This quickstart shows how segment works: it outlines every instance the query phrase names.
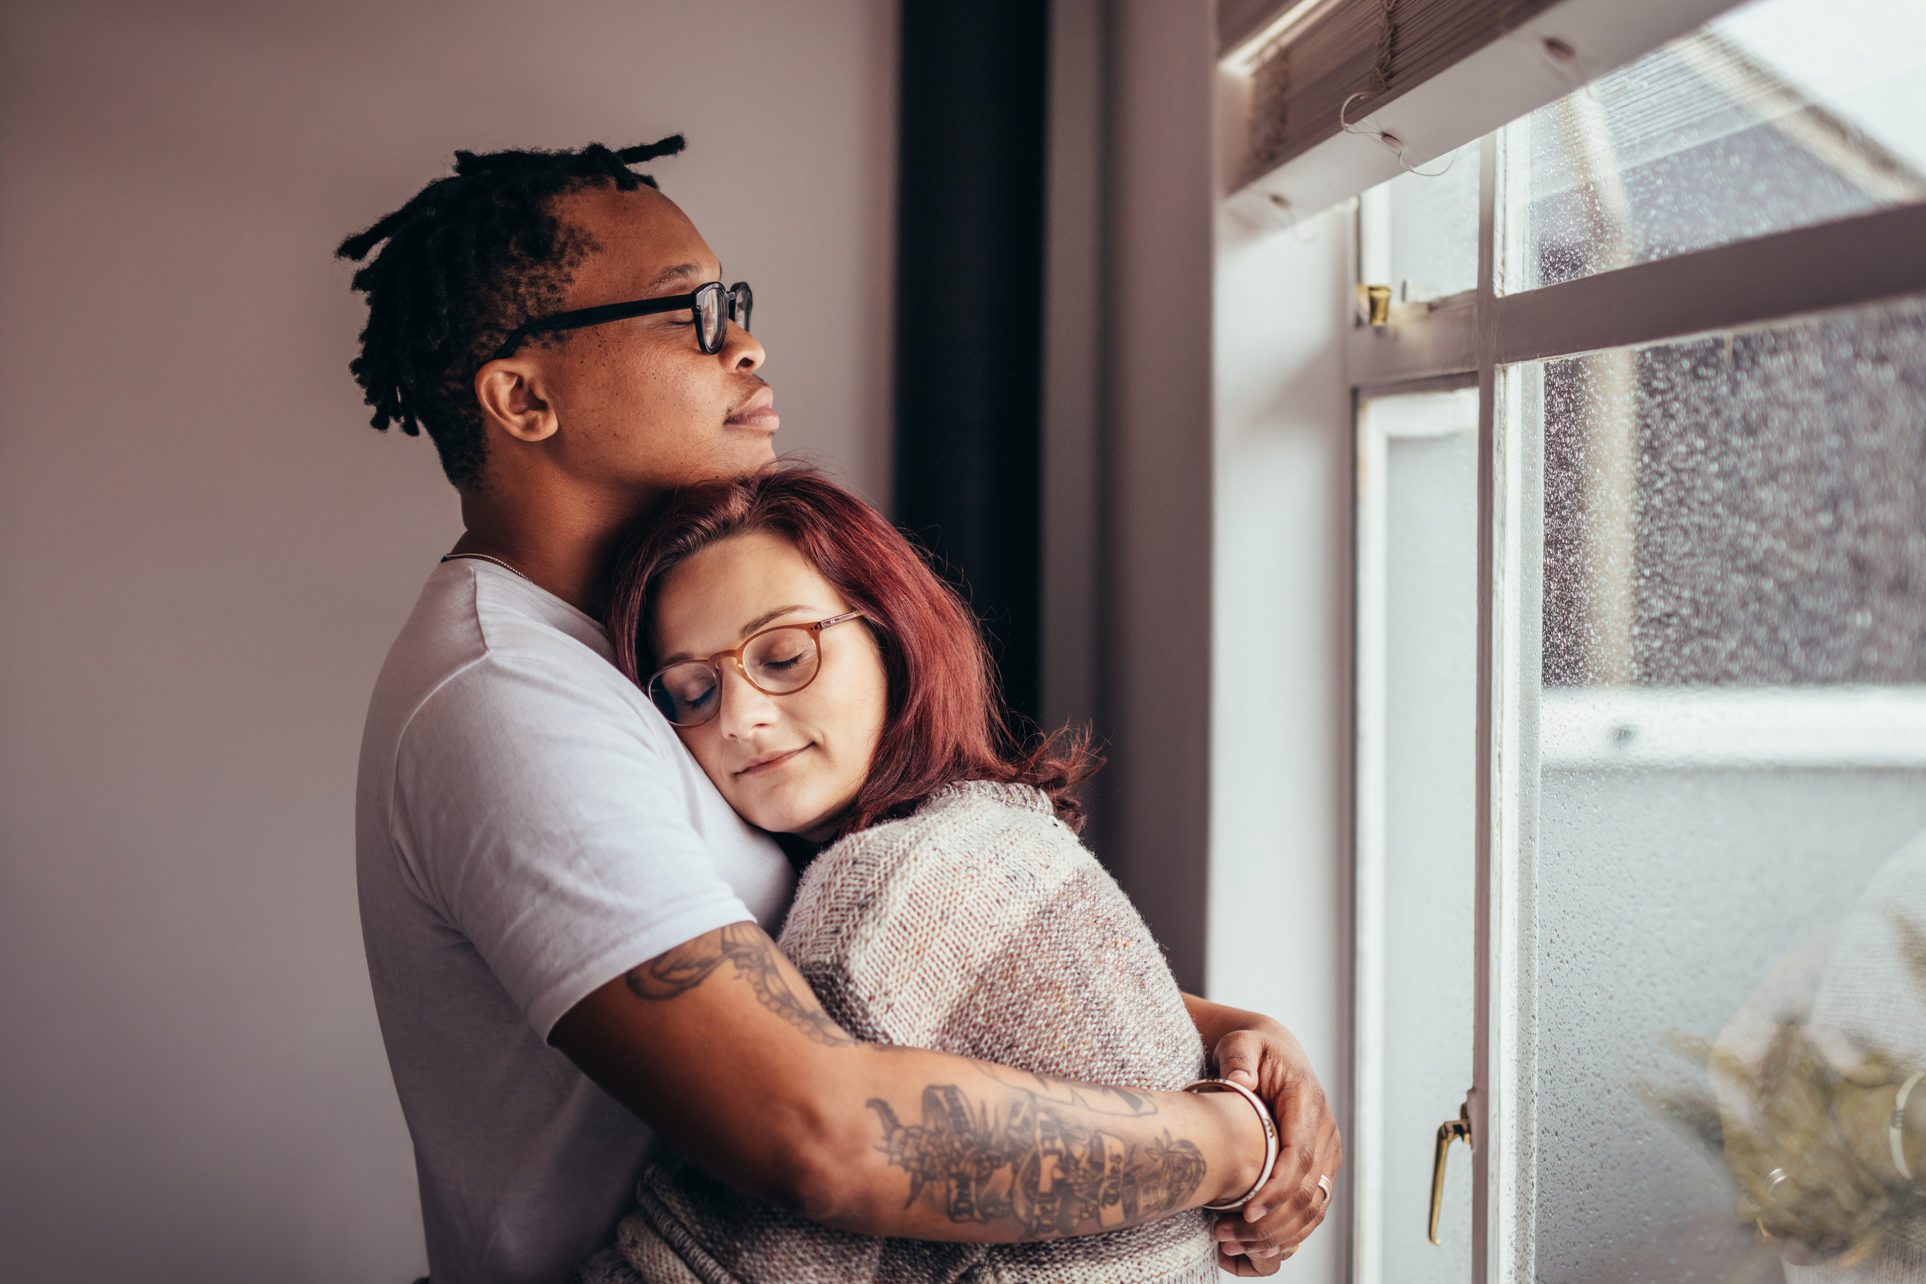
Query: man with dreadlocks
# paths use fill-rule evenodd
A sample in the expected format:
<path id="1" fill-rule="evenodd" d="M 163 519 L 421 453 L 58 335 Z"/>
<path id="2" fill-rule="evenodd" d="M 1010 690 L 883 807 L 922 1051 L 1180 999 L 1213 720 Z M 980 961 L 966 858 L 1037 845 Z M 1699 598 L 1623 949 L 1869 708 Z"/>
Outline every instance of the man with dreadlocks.
<path id="1" fill-rule="evenodd" d="M 629 166 L 681 151 L 678 136 L 640 147 L 456 154 L 456 170 L 339 247 L 370 310 L 353 371 L 381 428 L 427 433 L 460 497 L 465 531 L 431 574 L 376 683 L 364 734 L 357 791 L 357 883 L 374 999 L 416 1156 L 431 1273 L 437 1284 L 553 1282 L 612 1237 L 654 1134 L 739 1189 L 862 1234 L 985 1241 L 1011 1233 L 947 1220 L 905 1197 L 901 1171 L 877 1143 L 874 1104 L 909 1114 L 928 1091 L 964 1091 L 973 1110 L 1005 1114 L 1048 1095 L 1060 1127 L 1147 1147 L 1194 1141 L 1206 1155 L 1239 1155 L 1199 1174 L 1199 1198 L 1226 1198 L 1252 1184 L 1264 1152 L 1251 1112 L 1220 1096 L 1133 1092 L 1124 1111 L 1107 1089 L 1044 1082 L 951 1056 L 858 1043 L 836 1027 L 761 929 L 782 919 L 795 877 L 782 852 L 729 809 L 647 698 L 619 674 L 603 624 L 603 582 L 622 531 L 676 485 L 748 472 L 769 461 L 778 424 L 744 285 L 723 286 L 721 264 L 686 215 Z M 1276 1206 L 1239 1232 L 1252 1246 L 1294 1244 L 1323 1211 L 1282 1195 L 1303 1187 L 1329 1113 L 1296 1041 L 1268 1019 L 1195 1000 L 1192 1013 L 1222 1072 L 1261 1090 L 1282 1121 L 1287 1156 L 1261 1198 Z M 1116 1229 L 1094 1219 L 1059 1234 Z"/>

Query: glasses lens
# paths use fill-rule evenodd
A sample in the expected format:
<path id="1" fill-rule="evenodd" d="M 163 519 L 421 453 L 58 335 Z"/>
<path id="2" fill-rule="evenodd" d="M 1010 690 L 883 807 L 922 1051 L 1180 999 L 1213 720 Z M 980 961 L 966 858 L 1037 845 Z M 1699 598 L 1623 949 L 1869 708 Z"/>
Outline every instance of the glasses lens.
<path id="1" fill-rule="evenodd" d="M 819 666 L 819 652 L 815 633 L 803 627 L 781 627 L 761 634 L 750 641 L 743 655 L 744 666 L 752 680 L 759 688 L 772 694 L 783 694 L 799 690 L 813 679 Z"/>
<path id="2" fill-rule="evenodd" d="M 702 286 L 697 292 L 696 313 L 700 346 L 704 352 L 713 353 L 720 350 L 725 325 L 724 310 L 722 304 L 722 288 L 718 282 Z"/>
<path id="3" fill-rule="evenodd" d="M 751 327 L 751 315 L 753 304 L 753 293 L 747 282 L 738 282 L 730 289 L 730 315 L 735 324 L 747 332 Z"/>
<path id="4" fill-rule="evenodd" d="M 718 705 L 716 675 L 706 662 L 690 661 L 665 668 L 651 679 L 648 692 L 653 703 L 673 725 L 692 726 L 706 721 L 713 716 Z"/>

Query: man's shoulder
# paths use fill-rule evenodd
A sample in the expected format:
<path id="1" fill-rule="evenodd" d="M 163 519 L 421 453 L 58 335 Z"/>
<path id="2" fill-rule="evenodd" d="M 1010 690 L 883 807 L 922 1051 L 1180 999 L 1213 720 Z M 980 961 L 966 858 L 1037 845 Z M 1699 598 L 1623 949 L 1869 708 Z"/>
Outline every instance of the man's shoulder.
<path id="1" fill-rule="evenodd" d="M 545 693 L 567 700 L 606 703 L 612 699 L 627 711 L 641 712 L 642 698 L 614 667 L 605 633 L 593 619 L 537 588 L 494 571 L 447 564 L 433 574 L 390 650 L 375 687 L 370 722 L 388 718 L 398 734 L 421 706 Z"/>

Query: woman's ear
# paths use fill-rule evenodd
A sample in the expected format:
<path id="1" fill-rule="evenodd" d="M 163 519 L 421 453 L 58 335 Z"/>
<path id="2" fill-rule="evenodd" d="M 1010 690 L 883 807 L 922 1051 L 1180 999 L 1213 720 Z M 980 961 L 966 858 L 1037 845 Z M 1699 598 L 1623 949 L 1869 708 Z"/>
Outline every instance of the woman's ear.
<path id="1" fill-rule="evenodd" d="M 474 390 L 485 420 L 519 441 L 539 442 L 553 436 L 559 426 L 556 415 L 541 386 L 539 366 L 534 362 L 515 357 L 488 361 L 475 375 Z"/>

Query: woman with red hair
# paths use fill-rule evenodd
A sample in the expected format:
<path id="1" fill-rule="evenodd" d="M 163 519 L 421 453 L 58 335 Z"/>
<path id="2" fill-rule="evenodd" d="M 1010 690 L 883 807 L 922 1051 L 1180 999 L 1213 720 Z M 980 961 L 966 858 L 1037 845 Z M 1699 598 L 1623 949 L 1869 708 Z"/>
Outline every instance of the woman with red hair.
<path id="1" fill-rule="evenodd" d="M 1157 943 L 1120 889 L 1075 836 L 1083 817 L 1072 790 L 1096 765 L 1080 738 L 1065 736 L 1020 749 L 995 695 L 985 646 L 973 617 L 886 518 L 817 471 L 783 466 L 680 492 L 621 560 L 607 622 L 621 669 L 645 689 L 730 804 L 750 822 L 789 839 L 803 877 L 778 941 L 836 1024 L 823 1035 L 966 1054 L 1039 1075 L 1171 1091 L 1206 1072 L 1201 1042 Z M 906 1174 L 907 1198 L 934 1200 L 953 1221 L 983 1226 L 983 1238 L 1048 1242 L 949 1243 L 871 1238 L 833 1230 L 746 1198 L 689 1165 L 659 1165 L 645 1172 L 618 1246 L 628 1269 L 649 1280 L 848 1281 L 857 1279 L 1211 1281 L 1218 1271 L 1198 1183 L 1212 1156 L 1188 1139 L 1126 1153 L 1100 1131 L 1053 1135 L 1048 1117 L 989 1119 L 931 1089 L 916 1120 L 874 1101 L 879 1146 Z M 1258 1112 L 1245 1143 L 1277 1151 L 1269 1116 L 1259 1099 L 1232 1085 Z M 1120 1227 L 1084 1238 L 1049 1238 L 1071 1225 Z M 1119 1090 L 1114 1113 L 1132 1113 L 1133 1094 Z M 1039 1077 L 1044 1096 L 1065 1086 Z"/>

